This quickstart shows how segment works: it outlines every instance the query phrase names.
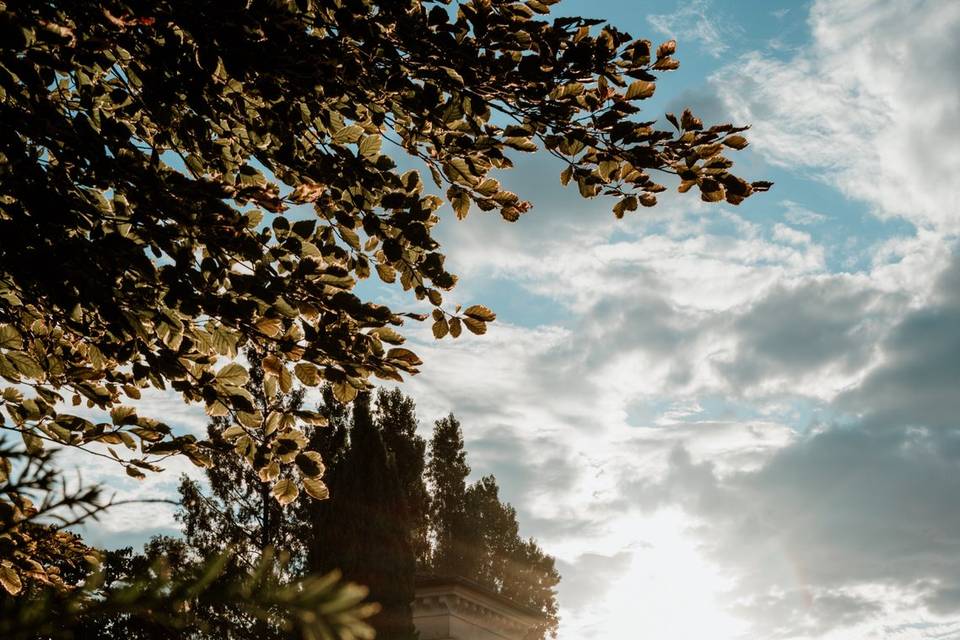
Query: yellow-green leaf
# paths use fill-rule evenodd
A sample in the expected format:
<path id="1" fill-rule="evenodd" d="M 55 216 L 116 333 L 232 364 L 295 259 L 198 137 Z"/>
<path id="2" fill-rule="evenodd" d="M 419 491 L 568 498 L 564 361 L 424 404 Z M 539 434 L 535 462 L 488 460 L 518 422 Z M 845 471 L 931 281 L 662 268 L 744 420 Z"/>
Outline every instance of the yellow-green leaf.
<path id="1" fill-rule="evenodd" d="M 275 337 L 282 331 L 282 320 L 278 318 L 262 318 L 255 323 L 256 329 L 268 337 Z"/>
<path id="2" fill-rule="evenodd" d="M 744 148 L 748 145 L 748 141 L 744 136 L 740 135 L 731 135 L 726 138 L 722 141 L 724 145 L 739 150 Z"/>
<path id="3" fill-rule="evenodd" d="M 290 478 L 283 478 L 273 485 L 272 490 L 273 495 L 280 505 L 285 506 L 295 500 L 299 494 L 299 490 L 296 484 Z"/>
<path id="4" fill-rule="evenodd" d="M 0 348 L 7 349 L 17 350 L 22 348 L 22 337 L 16 328 L 8 324 L 0 325 Z"/>
<path id="5" fill-rule="evenodd" d="M 377 336 L 380 340 L 389 344 L 393 344 L 397 345 L 401 344 L 406 340 L 403 336 L 390 327 L 381 327 L 372 330 L 370 334 Z"/>
<path id="6" fill-rule="evenodd" d="M 313 478 L 320 477 L 324 474 L 326 469 L 322 457 L 320 453 L 315 451 L 303 451 L 296 456 L 295 461 L 301 473 L 304 477 Z"/>
<path id="7" fill-rule="evenodd" d="M 238 438 L 246 433 L 246 431 L 242 426 L 238 425 L 232 425 L 223 431 L 221 435 L 222 438 L 229 441 Z"/>
<path id="8" fill-rule="evenodd" d="M 42 453 L 44 449 L 43 439 L 28 431 L 21 431 L 21 436 L 28 454 L 33 455 L 38 455 Z"/>
<path id="9" fill-rule="evenodd" d="M 464 317 L 463 322 L 472 333 L 479 335 L 486 333 L 487 327 L 484 321 L 469 317 Z"/>
<path id="10" fill-rule="evenodd" d="M 359 151 L 361 156 L 369 160 L 375 160 L 379 155 L 381 144 L 381 137 L 378 135 L 371 135 L 363 138 L 359 146 Z"/>
<path id="11" fill-rule="evenodd" d="M 0 583 L 10 595 L 16 595 L 21 591 L 22 587 L 21 581 L 17 573 L 13 567 L 5 564 L 0 565 Z"/>
<path id="12" fill-rule="evenodd" d="M 357 251 L 361 250 L 358 234 L 352 229 L 343 225 L 337 224 L 338 228 L 340 231 L 341 236 L 350 247 Z"/>
<path id="13" fill-rule="evenodd" d="M 345 144 L 354 143 L 358 141 L 363 133 L 363 128 L 358 125 L 355 124 L 351 125 L 345 126 L 334 133 L 332 137 L 332 141 L 337 144 Z"/>
<path id="14" fill-rule="evenodd" d="M 399 360 L 415 366 L 423 363 L 416 354 L 408 349 L 402 348 L 391 348 L 386 355 L 387 359 L 394 360 Z"/>
<path id="15" fill-rule="evenodd" d="M 463 314 L 467 316 L 478 320 L 487 322 L 496 320 L 496 316 L 494 312 L 488 308 L 482 305 L 473 305 L 464 309 Z"/>
<path id="16" fill-rule="evenodd" d="M 304 477 L 302 480 L 303 487 L 307 494 L 313 498 L 319 500 L 325 500 L 329 498 L 329 490 L 326 484 L 321 479 L 317 478 Z"/>
<path id="17" fill-rule="evenodd" d="M 454 338 L 458 338 L 461 334 L 462 330 L 462 326 L 461 322 L 459 318 L 452 318 L 449 322 L 449 327 L 450 335 Z"/>
<path id="18" fill-rule="evenodd" d="M 641 99 L 646 99 L 650 97 L 654 94 L 656 86 L 654 82 L 650 82 L 641 80 L 637 80 L 630 85 L 625 95 L 626 100 Z"/>
<path id="19" fill-rule="evenodd" d="M 217 373 L 216 378 L 219 383 L 235 386 L 241 386 L 247 382 L 249 378 L 247 371 L 242 365 L 235 363 L 230 363 L 221 368 Z"/>
<path id="20" fill-rule="evenodd" d="M 341 382 L 333 384 L 332 388 L 335 398 L 342 403 L 349 403 L 355 398 L 358 392 L 356 388 L 349 384 L 344 382 Z"/>
<path id="21" fill-rule="evenodd" d="M 320 376 L 316 367 L 312 364 L 304 362 L 300 362 L 295 366 L 294 371 L 297 377 L 304 384 L 308 386 L 317 386 L 320 381 Z"/>
<path id="22" fill-rule="evenodd" d="M 272 460 L 270 463 L 260 468 L 258 472 L 258 476 L 262 482 L 271 482 L 280 476 L 280 467 L 278 463 Z"/>
<path id="23" fill-rule="evenodd" d="M 391 265 L 385 264 L 377 264 L 376 269 L 379 276 L 385 283 L 393 283 L 396 279 L 396 270 Z"/>

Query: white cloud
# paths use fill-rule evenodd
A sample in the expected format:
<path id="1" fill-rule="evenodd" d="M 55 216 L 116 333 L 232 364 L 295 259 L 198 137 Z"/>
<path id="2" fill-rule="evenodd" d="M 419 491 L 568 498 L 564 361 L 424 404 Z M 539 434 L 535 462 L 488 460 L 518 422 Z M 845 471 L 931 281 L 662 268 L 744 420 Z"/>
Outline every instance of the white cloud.
<path id="1" fill-rule="evenodd" d="M 877 215 L 900 217 L 953 234 L 960 229 L 960 207 L 954 178 L 960 166 L 960 83 L 956 82 L 960 45 L 960 3 L 929 0 L 874 1 L 870 0 L 814 2 L 809 18 L 814 40 L 796 56 L 786 60 L 750 53 L 711 78 L 735 121 L 752 122 L 751 142 L 768 160 L 794 169 L 803 167 L 852 197 L 871 203 Z"/>
<path id="2" fill-rule="evenodd" d="M 785 217 L 787 221 L 795 225 L 803 226 L 819 224 L 829 219 L 826 215 L 809 209 L 796 202 L 789 200 L 784 200 L 781 204 L 786 210 Z"/>
<path id="3" fill-rule="evenodd" d="M 677 10 L 671 13 L 650 15 L 646 19 L 652 26 L 665 35 L 678 40 L 681 45 L 687 40 L 698 42 L 710 56 L 719 57 L 728 50 L 730 38 L 736 31 L 717 15 L 712 14 L 709 0 L 693 0 L 680 4 Z"/>
<path id="4" fill-rule="evenodd" d="M 796 229 L 782 223 L 777 223 L 774 227 L 774 237 L 779 240 L 788 244 L 797 245 L 806 245 L 811 243 L 811 234 Z"/>
<path id="5" fill-rule="evenodd" d="M 932 334 L 923 342 L 922 319 L 937 316 L 948 327 L 944 288 L 934 283 L 951 259 L 950 236 L 960 229 L 956 194 L 958 86 L 955 82 L 960 5 L 927 2 L 873 3 L 851 0 L 814 3 L 809 19 L 815 40 L 788 61 L 750 54 L 717 75 L 714 82 L 734 120 L 753 122 L 752 144 L 768 161 L 806 171 L 869 205 L 879 217 L 903 217 L 919 227 L 915 235 L 881 239 L 865 269 L 849 274 L 829 273 L 818 231 L 844 212 L 813 210 L 799 202 L 784 201 L 783 223 L 758 224 L 728 210 L 668 199 L 655 214 L 625 226 L 595 225 L 600 208 L 591 202 L 585 221 L 573 216 L 569 200 L 553 208 L 549 241 L 532 233 L 513 241 L 474 226 L 450 252 L 464 248 L 473 277 L 508 277 L 573 314 L 562 329 L 509 327 L 513 349 L 458 355 L 453 370 L 449 350 L 429 358 L 416 395 L 425 401 L 442 386 L 449 406 L 462 414 L 468 433 L 493 434 L 521 455 L 484 458 L 491 471 L 513 475 L 521 517 L 565 564 L 565 638 L 615 633 L 604 625 L 617 616 L 608 599 L 661 582 L 655 570 L 643 574 L 642 548 L 659 532 L 689 541 L 688 550 L 660 548 L 667 559 L 697 558 L 686 577 L 721 575 L 731 581 L 710 583 L 715 593 L 696 605 L 725 621 L 711 637 L 737 637 L 737 617 L 762 637 L 853 638 L 894 634 L 907 639 L 956 632 L 949 613 L 959 594 L 948 549 L 957 544 L 950 451 L 960 450 L 951 436 L 904 429 L 898 406 L 922 422 L 946 423 L 960 408 L 948 390 L 956 389 L 953 342 Z M 871 402 L 895 419 L 888 434 L 867 427 Z M 548 469 L 574 480 L 545 486 L 534 479 Z M 658 627 L 637 617 L 631 633 L 654 632 Z M 829 425 L 842 414 L 855 421 L 845 431 Z M 697 2 L 685 15 L 695 23 L 706 7 Z M 597 573 L 609 577 L 607 595 L 595 583 Z M 597 592 L 593 601 L 583 597 L 584 583 Z M 469 392 L 454 392 L 462 375 Z M 664 31 L 681 29 L 675 15 Z M 716 409 L 715 397 L 726 399 L 728 409 Z M 924 362 L 938 369 L 921 376 Z M 671 637 L 698 637 L 675 629 Z"/>

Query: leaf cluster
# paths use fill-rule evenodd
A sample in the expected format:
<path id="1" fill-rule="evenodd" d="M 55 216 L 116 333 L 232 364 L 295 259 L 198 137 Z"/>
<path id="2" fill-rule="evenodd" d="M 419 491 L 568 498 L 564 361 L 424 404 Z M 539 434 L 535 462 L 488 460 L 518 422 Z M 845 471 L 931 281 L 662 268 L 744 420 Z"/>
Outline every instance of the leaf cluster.
<path id="1" fill-rule="evenodd" d="M 673 40 L 655 46 L 594 19 L 548 16 L 554 0 L 469 0 L 452 8 L 431 0 L 294 0 L 240 2 L 169 0 L 147 4 L 115 0 L 0 0 L 0 307 L 0 376 L 10 383 L 0 394 L 0 429 L 19 434 L 28 455 L 40 456 L 46 444 L 84 449 L 123 465 L 128 474 L 139 479 L 175 454 L 209 467 L 212 445 L 175 432 L 163 420 L 137 409 L 144 390 L 171 390 L 231 423 L 223 437 L 270 482 L 276 500 L 290 504 L 301 491 L 323 499 L 323 461 L 305 447 L 304 426 L 321 420 L 315 414 L 258 406 L 247 387 L 251 366 L 261 367 L 268 396 L 290 392 L 296 380 L 310 388 L 329 383 L 338 401 L 350 402 L 376 378 L 399 381 L 422 364 L 399 331 L 406 320 L 431 320 L 436 338 L 484 333 L 496 315 L 483 305 L 445 309 L 443 296 L 457 284 L 434 233 L 447 204 L 458 219 L 475 207 L 514 222 L 531 207 L 494 177 L 520 154 L 542 149 L 563 160 L 562 184 L 575 183 L 581 196 L 613 195 L 615 216 L 656 203 L 655 173 L 676 175 L 681 192 L 697 187 L 704 201 L 737 203 L 770 185 L 735 177 L 725 152 L 745 147 L 742 126 L 706 126 L 687 110 L 665 131 L 637 118 L 638 102 L 653 96 L 660 73 L 678 68 Z M 432 311 L 427 314 L 399 311 L 357 296 L 356 284 L 374 275 L 385 284 L 396 283 Z M 424 170 L 400 170 L 399 159 L 414 160 Z M 237 357 L 249 348 L 255 363 Z"/>

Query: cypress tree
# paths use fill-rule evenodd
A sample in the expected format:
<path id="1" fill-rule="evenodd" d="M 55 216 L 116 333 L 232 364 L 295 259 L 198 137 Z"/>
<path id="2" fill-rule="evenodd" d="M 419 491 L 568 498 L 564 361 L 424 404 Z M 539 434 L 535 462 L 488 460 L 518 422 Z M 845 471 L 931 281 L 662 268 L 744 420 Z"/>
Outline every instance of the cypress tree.
<path id="1" fill-rule="evenodd" d="M 375 420 L 388 450 L 394 457 L 401 486 L 406 502 L 409 522 L 410 542 L 417 561 L 418 570 L 424 571 L 430 566 L 429 519 L 430 499 L 424 476 L 425 469 L 426 441 L 417 434 L 418 425 L 415 403 L 398 389 L 389 390 L 379 389 L 376 401 Z"/>
<path id="2" fill-rule="evenodd" d="M 430 458 L 427 468 L 427 475 L 432 491 L 431 519 L 435 540 L 433 553 L 432 570 L 439 575 L 468 577 L 472 574 L 470 556 L 467 550 L 467 533 L 465 529 L 465 513 L 466 481 L 469 471 L 460 424 L 452 414 L 436 422 L 430 446 Z"/>
<path id="3" fill-rule="evenodd" d="M 331 498 L 324 507 L 321 521 L 312 522 L 316 542 L 311 560 L 313 571 L 341 570 L 346 578 L 364 585 L 370 589 L 369 599 L 381 604 L 381 612 L 371 620 L 380 640 L 406 640 L 417 636 L 412 621 L 411 604 L 414 598 L 415 559 L 409 538 L 409 524 L 404 496 L 394 458 L 388 451 L 371 413 L 369 393 L 361 393 L 354 402 L 352 426 L 350 430 L 350 445 L 331 477 Z"/>

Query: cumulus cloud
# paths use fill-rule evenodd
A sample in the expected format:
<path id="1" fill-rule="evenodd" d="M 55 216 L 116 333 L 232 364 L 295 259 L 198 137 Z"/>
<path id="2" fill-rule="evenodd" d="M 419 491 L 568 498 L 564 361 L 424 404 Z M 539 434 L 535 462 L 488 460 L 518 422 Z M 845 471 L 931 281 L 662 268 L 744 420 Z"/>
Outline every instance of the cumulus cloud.
<path id="1" fill-rule="evenodd" d="M 673 504 L 680 504 L 701 519 L 701 537 L 710 557 L 737 583 L 726 595 L 728 606 L 752 622 L 754 632 L 767 637 L 812 637 L 849 626 L 889 624 L 887 616 L 907 611 L 922 618 L 959 611 L 956 552 L 960 527 L 956 499 L 960 484 L 955 470 L 960 462 L 960 430 L 938 431 L 836 427 L 815 434 L 780 450 L 758 471 L 719 477 L 712 461 L 695 462 L 683 448 L 673 451 L 670 470 L 659 482 L 640 486 L 634 491 Z"/>
<path id="2" fill-rule="evenodd" d="M 841 275 L 822 276 L 774 286 L 745 310 L 741 310 L 731 322 L 737 345 L 734 353 L 717 365 L 735 388 L 763 387 L 768 390 L 794 388 L 799 383 L 812 395 L 829 398 L 855 381 L 872 361 L 875 345 L 905 303 L 905 295 L 884 294 L 873 287 L 867 277 Z"/>
<path id="3" fill-rule="evenodd" d="M 568 201 L 550 204 L 555 233 L 549 241 L 532 233 L 501 245 L 495 231 L 462 232 L 473 273 L 506 276 L 571 313 L 563 327 L 514 328 L 503 360 L 490 350 L 459 362 L 457 371 L 469 371 L 469 399 L 447 391 L 450 407 L 466 406 L 470 422 L 518 430 L 515 438 L 497 435 L 525 457 L 485 456 L 492 470 L 527 482 L 521 468 L 529 458 L 576 480 L 519 504 L 563 562 L 571 629 L 598 630 L 588 622 L 605 613 L 588 604 L 580 587 L 599 574 L 615 581 L 638 579 L 611 564 L 639 534 L 622 534 L 635 520 L 681 507 L 697 521 L 701 550 L 734 581 L 724 596 L 725 607 L 751 623 L 751 634 L 767 637 L 849 637 L 893 633 L 908 637 L 951 633 L 959 588 L 956 583 L 958 443 L 957 358 L 957 271 L 948 240 L 959 228 L 956 194 L 950 178 L 960 166 L 954 133 L 960 109 L 955 73 L 960 12 L 953 4 L 925 2 L 873 3 L 850 0 L 814 3 L 809 11 L 813 41 L 788 59 L 751 54 L 713 77 L 721 103 L 710 107 L 724 119 L 753 123 L 753 147 L 769 162 L 803 170 L 870 206 L 873 214 L 912 221 L 917 233 L 880 240 L 863 271 L 831 274 L 818 231 L 842 212 L 816 210 L 790 199 L 779 204 L 783 222 L 762 225 L 722 208 L 708 217 L 697 203 L 677 204 L 668 198 L 660 212 L 633 227 L 590 226 L 597 218 L 579 219 Z M 428 368 L 417 394 L 441 385 Z M 720 420 L 713 399 L 720 396 L 734 410 Z M 537 455 L 544 434 L 563 443 Z M 440 364 L 445 386 L 456 386 L 457 374 Z M 533 402 L 537 409 L 507 409 L 514 399 Z M 588 216 L 606 214 L 590 203 Z"/>
<path id="4" fill-rule="evenodd" d="M 835 398 L 836 409 L 860 417 L 820 427 L 775 449 L 758 468 L 747 471 L 726 471 L 715 456 L 693 455 L 681 438 L 670 452 L 667 471 L 652 479 L 624 478 L 624 494 L 647 510 L 680 505 L 699 519 L 702 539 L 710 557 L 736 578 L 736 585 L 726 596 L 729 607 L 753 622 L 753 632 L 769 637 L 817 637 L 846 629 L 855 637 L 903 618 L 930 620 L 932 630 L 954 629 L 950 620 L 960 614 L 960 565 L 956 551 L 960 546 L 960 397 L 960 345 L 955 334 L 960 322 L 960 259 L 955 259 L 939 278 L 930 304 L 907 313 L 877 345 L 883 359 L 856 388 Z M 925 637 L 915 629 L 904 637 Z M 772 344 L 789 346 L 791 341 L 775 340 Z M 856 351 L 845 345 L 840 353 Z"/>
<path id="5" fill-rule="evenodd" d="M 786 200 L 781 203 L 787 211 L 783 217 L 792 224 L 801 226 L 814 225 L 828 220 L 828 216 L 824 214 L 812 210 L 796 202 L 790 200 Z"/>
<path id="6" fill-rule="evenodd" d="M 954 143 L 960 136 L 960 85 L 955 81 L 960 53 L 960 4 L 930 0 L 904 0 L 883 3 L 864 0 L 813 3 L 809 19 L 814 41 L 793 58 L 783 59 L 752 52 L 715 75 L 711 80 L 736 121 L 753 123 L 751 141 L 770 161 L 812 173 L 853 197 L 870 203 L 879 215 L 904 217 L 916 223 L 954 233 L 960 230 L 959 201 L 952 177 L 960 167 L 960 148 Z"/>
<path id="7" fill-rule="evenodd" d="M 951 427 L 958 425 L 960 375 L 960 258 L 955 258 L 939 277 L 931 304 L 911 312 L 888 336 L 882 347 L 883 364 L 870 372 L 861 385 L 842 394 L 837 400 L 837 407 L 863 415 L 863 421 L 872 425 Z"/>

